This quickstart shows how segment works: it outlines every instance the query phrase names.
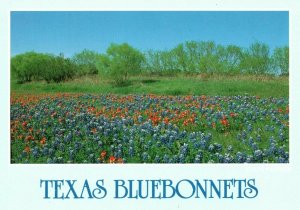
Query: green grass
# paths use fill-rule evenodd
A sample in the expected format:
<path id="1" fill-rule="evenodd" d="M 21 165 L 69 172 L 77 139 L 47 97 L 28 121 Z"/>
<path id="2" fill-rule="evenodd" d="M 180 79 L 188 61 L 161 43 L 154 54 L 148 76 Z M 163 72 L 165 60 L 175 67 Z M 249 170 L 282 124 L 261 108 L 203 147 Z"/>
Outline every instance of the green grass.
<path id="1" fill-rule="evenodd" d="M 288 78 L 278 78 L 262 77 L 258 78 L 251 76 L 235 76 L 233 77 L 223 76 L 203 78 L 199 76 L 191 77 L 181 76 L 183 77 L 137 77 L 131 78 L 130 85 L 122 87 L 115 87 L 110 80 L 102 79 L 96 75 L 94 76 L 88 76 L 57 84 L 55 83 L 48 84 L 44 81 L 21 84 L 17 84 L 16 80 L 12 79 L 11 84 L 11 92 L 22 94 L 57 93 L 82 93 L 105 94 L 109 93 L 125 95 L 128 94 L 146 94 L 169 95 L 218 95 L 222 96 L 237 95 L 244 95 L 246 94 L 267 97 L 271 96 L 276 97 L 288 97 L 289 93 L 289 87 Z"/>

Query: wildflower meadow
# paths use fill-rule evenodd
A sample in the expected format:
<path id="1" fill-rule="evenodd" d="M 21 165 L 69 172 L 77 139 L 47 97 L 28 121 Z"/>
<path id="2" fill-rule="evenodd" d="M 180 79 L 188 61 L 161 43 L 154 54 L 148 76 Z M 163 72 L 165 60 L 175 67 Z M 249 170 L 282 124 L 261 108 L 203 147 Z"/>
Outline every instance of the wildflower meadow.
<path id="1" fill-rule="evenodd" d="M 289 163 L 289 105 L 288 98 L 282 97 L 277 98 L 271 97 L 262 98 L 257 96 L 195 96 L 191 95 L 185 96 L 133 95 L 124 96 L 107 94 L 98 95 L 86 94 L 55 94 L 23 95 L 13 94 L 11 98 L 11 163 L 92 163 L 96 164 L 105 163 Z"/>

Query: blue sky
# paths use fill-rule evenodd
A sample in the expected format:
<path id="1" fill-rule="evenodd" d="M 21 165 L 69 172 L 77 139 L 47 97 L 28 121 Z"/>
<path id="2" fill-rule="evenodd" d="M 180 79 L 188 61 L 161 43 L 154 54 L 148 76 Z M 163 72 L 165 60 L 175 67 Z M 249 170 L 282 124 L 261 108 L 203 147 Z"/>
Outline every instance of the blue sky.
<path id="1" fill-rule="evenodd" d="M 273 12 L 164 12 L 22 12 L 16 11 L 11 13 L 11 56 L 28 51 L 44 52 L 56 54 L 63 53 L 68 57 L 84 49 L 88 49 L 103 53 L 111 43 L 121 43 L 126 42 L 136 48 L 142 50 L 146 50 L 150 49 L 159 50 L 169 49 L 174 47 L 178 44 L 187 41 L 213 41 L 222 45 L 234 44 L 243 47 L 247 47 L 254 42 L 263 42 L 269 45 L 271 49 L 278 47 L 289 45 L 289 23 L 288 12 L 283 11 Z"/>

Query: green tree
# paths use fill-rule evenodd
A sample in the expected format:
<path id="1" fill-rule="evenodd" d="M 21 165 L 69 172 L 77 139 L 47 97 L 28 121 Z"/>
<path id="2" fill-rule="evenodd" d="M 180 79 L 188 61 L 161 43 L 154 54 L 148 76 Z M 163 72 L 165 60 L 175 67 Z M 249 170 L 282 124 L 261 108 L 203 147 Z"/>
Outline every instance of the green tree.
<path id="1" fill-rule="evenodd" d="M 219 63 L 218 52 L 217 46 L 214 42 L 210 41 L 208 42 L 199 42 L 198 44 L 200 55 L 200 62 L 199 64 L 200 72 L 205 73 L 213 73 L 217 72 L 218 67 Z"/>
<path id="2" fill-rule="evenodd" d="M 65 58 L 62 56 L 51 56 L 44 62 L 48 64 L 46 65 L 45 66 L 43 71 L 41 74 L 43 78 L 47 83 L 54 82 L 58 83 L 61 82 L 65 81 L 74 77 L 76 66 L 71 60 L 72 59 Z"/>
<path id="3" fill-rule="evenodd" d="M 289 75 L 289 47 L 285 46 L 287 47 L 277 48 L 276 47 L 271 58 L 272 60 L 272 67 L 273 73 L 276 73 L 280 75 Z"/>
<path id="4" fill-rule="evenodd" d="M 219 72 L 223 73 L 227 73 L 234 74 L 240 73 L 240 66 L 242 57 L 242 53 L 243 53 L 241 48 L 237 46 L 233 45 L 229 45 L 225 47 L 222 46 L 218 47 L 218 56 L 220 65 L 219 68 Z"/>
<path id="5" fill-rule="evenodd" d="M 97 74 L 100 68 L 100 63 L 101 61 L 100 54 L 94 51 L 93 51 L 85 49 L 83 51 L 74 55 L 73 55 L 72 59 L 71 59 L 73 63 L 77 65 L 77 69 L 76 73 L 79 75 L 93 74 Z"/>
<path id="6" fill-rule="evenodd" d="M 154 74 L 161 71 L 160 60 L 159 53 L 157 51 L 151 50 L 147 50 L 144 55 L 145 59 L 144 68 L 142 69 L 151 74 Z"/>
<path id="7" fill-rule="evenodd" d="M 70 59 L 66 59 L 62 56 L 57 56 L 49 54 L 40 53 L 32 52 L 28 52 L 21 54 L 17 55 L 11 58 L 11 69 L 12 75 L 16 77 L 19 83 L 29 82 L 33 80 L 41 80 L 43 79 L 48 82 L 59 82 L 64 81 L 73 77 L 74 73 L 75 66 Z"/>
<path id="8" fill-rule="evenodd" d="M 186 55 L 187 55 L 185 51 L 184 44 L 180 44 L 172 50 L 172 53 L 175 58 L 176 65 L 175 66 L 175 67 L 178 71 L 187 73 L 188 72 L 187 59 Z"/>
<path id="9" fill-rule="evenodd" d="M 12 75 L 16 77 L 19 83 L 29 82 L 33 80 L 37 80 L 42 78 L 41 76 L 43 71 L 47 66 L 47 61 L 50 56 L 49 54 L 38 53 L 31 51 L 32 52 L 28 52 L 14 56 L 11 60 L 11 69 Z"/>
<path id="10" fill-rule="evenodd" d="M 243 54 L 241 62 L 241 67 L 244 72 L 255 74 L 265 74 L 269 72 L 270 62 L 269 49 L 268 45 L 262 43 L 256 42 L 251 45 Z"/>
<path id="11" fill-rule="evenodd" d="M 187 68 L 189 73 L 199 73 L 200 69 L 199 67 L 200 59 L 200 51 L 199 53 L 198 43 L 195 41 L 190 41 L 185 43 L 185 50 L 187 61 Z"/>
<path id="12" fill-rule="evenodd" d="M 111 44 L 107 50 L 106 52 L 107 56 L 104 60 L 106 60 L 109 71 L 110 76 L 113 78 L 117 85 L 122 85 L 129 81 L 128 80 L 129 76 L 132 75 L 139 73 L 141 70 L 142 64 L 144 61 L 144 55 L 138 50 L 132 47 L 126 43 L 122 44 Z"/>

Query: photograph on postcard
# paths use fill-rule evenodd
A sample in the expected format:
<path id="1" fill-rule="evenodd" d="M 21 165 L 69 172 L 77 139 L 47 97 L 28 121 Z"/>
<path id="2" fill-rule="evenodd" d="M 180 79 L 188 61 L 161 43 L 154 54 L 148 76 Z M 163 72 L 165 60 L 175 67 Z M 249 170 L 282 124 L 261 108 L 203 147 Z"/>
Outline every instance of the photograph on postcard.
<path id="1" fill-rule="evenodd" d="M 10 108 L 10 151 L 12 164 L 70 164 L 88 163 L 92 164 L 111 163 L 155 163 L 159 164 L 188 163 L 289 163 L 289 11 L 11 11 L 11 37 L 10 73 L 11 77 Z"/>

